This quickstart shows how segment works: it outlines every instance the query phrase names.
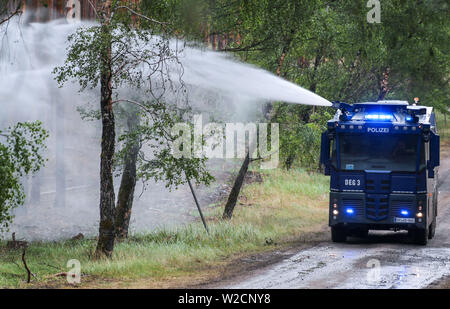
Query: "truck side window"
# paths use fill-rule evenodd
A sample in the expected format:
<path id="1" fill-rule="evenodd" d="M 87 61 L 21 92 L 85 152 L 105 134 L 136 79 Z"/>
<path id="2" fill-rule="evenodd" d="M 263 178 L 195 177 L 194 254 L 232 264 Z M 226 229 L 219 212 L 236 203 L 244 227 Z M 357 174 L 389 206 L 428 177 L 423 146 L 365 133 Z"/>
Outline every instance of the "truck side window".
<path id="1" fill-rule="evenodd" d="M 420 156 L 419 167 L 419 171 L 420 171 L 425 168 L 426 168 L 426 147 L 428 147 L 428 144 L 427 144 L 422 141 L 420 143 Z"/>
<path id="2" fill-rule="evenodd" d="M 333 140 L 332 141 L 332 148 L 331 146 L 332 151 L 331 160 L 331 164 L 334 168 L 338 169 L 337 164 L 337 154 L 336 143 L 336 139 L 335 139 Z"/>

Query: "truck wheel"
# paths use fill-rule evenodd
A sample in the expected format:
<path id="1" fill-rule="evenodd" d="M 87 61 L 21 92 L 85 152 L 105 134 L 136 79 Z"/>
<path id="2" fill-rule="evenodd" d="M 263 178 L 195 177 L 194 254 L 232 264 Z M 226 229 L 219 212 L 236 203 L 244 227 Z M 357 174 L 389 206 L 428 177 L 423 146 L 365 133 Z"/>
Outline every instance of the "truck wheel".
<path id="1" fill-rule="evenodd" d="M 436 226 L 436 219 L 435 217 L 432 223 L 431 223 L 429 228 L 428 239 L 430 239 L 434 238 L 435 234 Z"/>
<path id="2" fill-rule="evenodd" d="M 428 234 L 429 229 L 427 228 L 423 229 L 414 230 L 412 234 L 413 236 L 414 243 L 418 245 L 427 245 L 429 232 Z"/>
<path id="3" fill-rule="evenodd" d="M 346 241 L 347 235 L 347 233 L 345 229 L 340 227 L 331 227 L 331 237 L 333 242 L 341 243 Z"/>

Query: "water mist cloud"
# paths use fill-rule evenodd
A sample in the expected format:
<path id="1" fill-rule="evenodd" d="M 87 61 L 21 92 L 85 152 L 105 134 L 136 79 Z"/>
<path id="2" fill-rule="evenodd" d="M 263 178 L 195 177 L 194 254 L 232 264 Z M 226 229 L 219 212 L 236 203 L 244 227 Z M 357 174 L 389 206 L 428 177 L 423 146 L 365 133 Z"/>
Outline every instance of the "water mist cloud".
<path id="1" fill-rule="evenodd" d="M 80 232 L 95 236 L 98 226 L 99 166 L 101 125 L 98 121 L 90 122 L 83 121 L 76 109 L 89 103 L 97 107 L 99 97 L 98 88 L 79 94 L 79 84 L 70 82 L 59 88 L 52 73 L 54 68 L 64 63 L 68 44 L 67 37 L 81 26 L 88 27 L 93 23 L 68 24 L 61 20 L 43 24 L 22 25 L 18 22 L 11 22 L 7 31 L 1 28 L 0 65 L 0 127 L 5 127 L 19 121 L 42 120 L 49 133 L 47 166 L 35 177 L 23 180 L 28 204 L 16 210 L 16 218 L 11 230 L 16 232 L 19 238 L 46 240 L 70 237 Z M 267 101 L 283 101 L 302 104 L 329 106 L 330 102 L 296 85 L 258 68 L 237 61 L 225 54 L 199 49 L 185 45 L 179 55 L 184 71 L 182 79 L 186 84 L 190 103 L 197 111 L 206 112 L 223 120 L 256 121 L 257 105 Z M 131 226 L 132 231 L 143 231 L 155 229 L 159 226 L 185 223 L 193 220 L 194 204 L 187 186 L 171 193 L 163 184 L 150 184 L 145 194 L 139 195 L 142 188 L 138 186 Z M 229 177 L 228 172 L 235 162 L 211 162 L 210 168 L 217 181 L 212 188 L 200 188 L 199 197 L 202 203 L 209 204 Z M 64 177 L 64 191 L 65 207 L 57 208 L 57 189 L 58 177 Z M 166 100 L 172 100 L 169 94 Z"/>

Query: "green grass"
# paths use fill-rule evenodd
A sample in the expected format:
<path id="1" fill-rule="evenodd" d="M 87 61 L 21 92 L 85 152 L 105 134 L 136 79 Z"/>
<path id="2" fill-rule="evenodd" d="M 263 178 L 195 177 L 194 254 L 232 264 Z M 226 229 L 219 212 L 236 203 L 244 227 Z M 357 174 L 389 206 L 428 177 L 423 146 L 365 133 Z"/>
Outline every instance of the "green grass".
<path id="1" fill-rule="evenodd" d="M 38 278 L 33 278 L 34 285 L 64 286 L 64 279 L 56 279 L 51 275 L 68 270 L 65 263 L 72 258 L 81 261 L 82 273 L 89 283 L 98 286 L 105 283 L 107 288 L 111 283 L 126 282 L 133 287 L 141 280 L 145 286 L 170 286 L 174 280 L 180 284 L 192 284 L 194 276 L 202 281 L 237 256 L 241 256 L 268 250 L 299 239 L 323 226 L 327 219 L 327 203 L 328 177 L 316 174 L 309 174 L 301 170 L 292 170 L 288 172 L 281 170 L 263 171 L 263 182 L 245 185 L 231 222 L 220 220 L 224 205 L 217 205 L 206 210 L 210 234 L 206 233 L 200 222 L 177 228 L 160 230 L 152 233 L 133 235 L 130 239 L 116 244 L 112 259 L 95 260 L 91 258 L 95 245 L 95 240 L 68 241 L 45 243 L 36 242 L 29 245 L 26 256 L 29 267 Z M 0 287 L 26 287 L 25 279 L 26 275 L 20 259 L 20 252 L 6 250 L 5 243 L 0 243 Z"/>

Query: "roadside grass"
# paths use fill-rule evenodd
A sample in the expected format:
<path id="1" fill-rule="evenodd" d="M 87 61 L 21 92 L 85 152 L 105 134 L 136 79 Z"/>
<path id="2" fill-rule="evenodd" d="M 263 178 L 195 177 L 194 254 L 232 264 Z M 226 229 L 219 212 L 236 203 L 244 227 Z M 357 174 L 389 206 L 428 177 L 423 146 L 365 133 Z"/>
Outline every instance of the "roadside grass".
<path id="1" fill-rule="evenodd" d="M 109 287 L 116 283 L 123 282 L 124 286 L 135 286 L 134 280 L 145 280 L 145 287 L 158 287 L 163 282 L 166 287 L 190 285 L 194 283 L 194 277 L 207 280 L 222 267 L 236 258 L 275 249 L 295 241 L 306 241 L 310 235 L 323 228 L 327 221 L 327 205 L 328 177 L 295 169 L 288 171 L 282 170 L 261 171 L 264 182 L 255 182 L 245 185 L 231 221 L 225 221 L 221 219 L 224 204 L 214 205 L 205 211 L 210 231 L 209 236 L 200 222 L 176 228 L 163 229 L 150 233 L 133 235 L 127 240 L 116 244 L 113 258 L 96 260 L 92 258 L 96 243 L 95 239 L 73 240 L 46 243 L 40 242 L 31 243 L 26 252 L 26 261 L 34 275 L 31 286 L 25 283 L 26 273 L 21 260 L 21 251 L 8 250 L 5 242 L 0 243 L 0 287 L 14 288 L 21 287 L 68 287 L 65 278 L 56 278 L 55 274 L 69 270 L 66 264 L 70 259 L 77 259 L 81 262 L 82 281 L 81 286 L 96 286 Z"/>

